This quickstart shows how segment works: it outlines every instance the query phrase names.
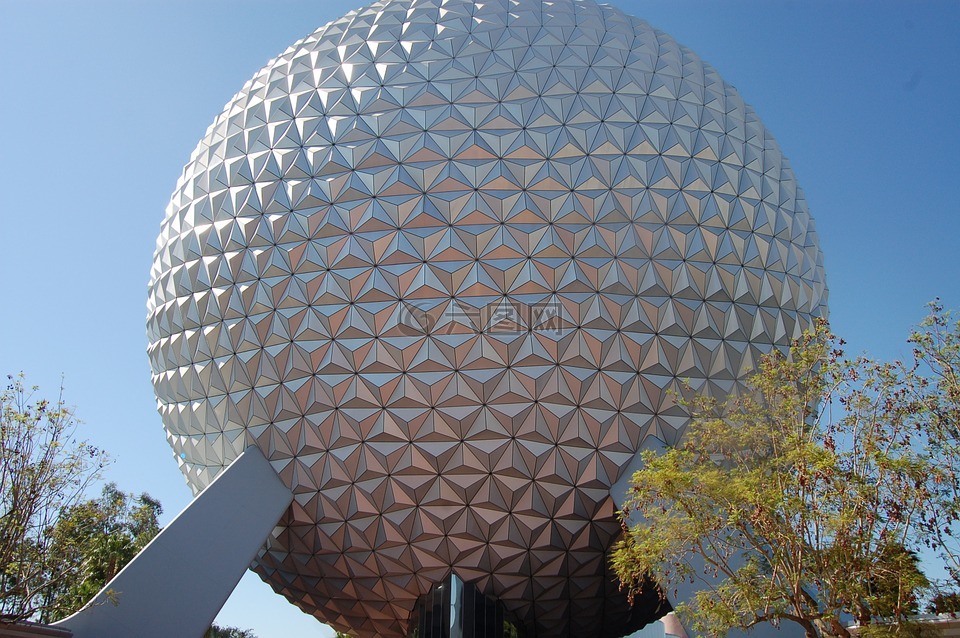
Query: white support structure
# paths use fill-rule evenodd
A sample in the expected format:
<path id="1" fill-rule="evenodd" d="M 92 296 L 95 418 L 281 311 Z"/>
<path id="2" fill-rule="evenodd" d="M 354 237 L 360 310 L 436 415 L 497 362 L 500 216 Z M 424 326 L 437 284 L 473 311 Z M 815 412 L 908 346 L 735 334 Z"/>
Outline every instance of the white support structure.
<path id="1" fill-rule="evenodd" d="M 200 638 L 210 625 L 224 603 L 291 502 L 293 496 L 258 448 L 250 446 L 200 494 L 83 609 L 54 625 L 73 632 L 74 638 Z"/>

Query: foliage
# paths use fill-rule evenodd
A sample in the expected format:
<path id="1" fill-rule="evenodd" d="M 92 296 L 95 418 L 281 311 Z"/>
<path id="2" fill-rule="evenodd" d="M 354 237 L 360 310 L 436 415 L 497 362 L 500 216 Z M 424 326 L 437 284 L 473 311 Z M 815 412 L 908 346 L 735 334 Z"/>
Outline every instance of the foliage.
<path id="1" fill-rule="evenodd" d="M 50 532 L 53 550 L 63 562 L 82 566 L 71 579 L 61 582 L 59 587 L 49 590 L 56 603 L 57 612 L 45 613 L 43 621 L 52 621 L 76 611 L 95 596 L 103 587 L 160 532 L 158 517 L 163 512 L 160 503 L 145 493 L 138 496 L 121 492 L 112 482 L 103 487 L 101 496 L 75 505 L 63 511 Z"/>
<path id="2" fill-rule="evenodd" d="M 11 622 L 56 613 L 61 610 L 62 601 L 51 593 L 82 573 L 84 565 L 64 561 L 54 546 L 54 538 L 49 532 L 54 527 L 61 512 L 79 502 L 85 490 L 99 475 L 107 459 L 101 451 L 77 437 L 77 421 L 72 410 L 63 401 L 62 389 L 56 401 L 34 398 L 37 388 L 25 385 L 24 375 L 8 377 L 9 383 L 0 395 L 0 539 L 0 622 Z"/>
<path id="3" fill-rule="evenodd" d="M 939 592 L 932 597 L 927 608 L 928 612 L 936 614 L 955 614 L 960 612 L 960 592 L 954 591 L 949 591 L 945 592 Z"/>
<path id="4" fill-rule="evenodd" d="M 745 393 L 720 402 L 696 395 L 681 402 L 691 411 L 692 421 L 682 444 L 659 455 L 646 452 L 624 509 L 625 536 L 612 555 L 613 568 L 630 594 L 640 593 L 647 573 L 669 591 L 684 583 L 697 583 L 699 592 L 677 610 L 697 632 L 715 636 L 764 622 L 792 621 L 802 626 L 807 637 L 849 636 L 845 621 L 855 619 L 870 635 L 916 635 L 906 617 L 917 605 L 916 592 L 927 584 L 912 552 L 917 531 L 934 499 L 930 486 L 940 474 L 923 445 L 926 415 L 916 402 L 927 391 L 915 370 L 862 358 L 846 359 L 824 322 L 791 346 L 789 358 L 777 351 L 763 358 Z"/>
<path id="5" fill-rule="evenodd" d="M 912 390 L 915 409 L 926 417 L 927 450 L 932 462 L 939 470 L 930 482 L 933 499 L 921 526 L 922 538 L 943 560 L 951 575 L 953 588 L 960 588 L 960 544 L 955 532 L 960 516 L 960 321 L 953 321 L 949 312 L 945 312 L 938 300 L 930 304 L 931 312 L 909 340 L 914 346 L 914 366 L 909 372 L 921 379 Z"/>
<path id="6" fill-rule="evenodd" d="M 873 612 L 879 619 L 895 618 L 899 615 L 917 615 L 920 611 L 920 602 L 918 594 L 932 586 L 921 570 L 919 558 L 916 552 L 895 543 L 885 545 L 878 564 L 889 566 L 889 571 L 879 571 L 869 577 L 866 584 L 867 590 L 875 602 Z M 898 590 L 907 582 L 910 586 L 902 596 Z M 892 607 L 890 603 L 900 603 L 900 608 Z M 891 573 L 896 573 L 895 577 L 891 578 Z"/>
<path id="7" fill-rule="evenodd" d="M 221 627 L 215 624 L 213 624 L 205 633 L 203 638 L 256 638 L 256 635 L 250 630 L 243 630 L 232 627 Z"/>

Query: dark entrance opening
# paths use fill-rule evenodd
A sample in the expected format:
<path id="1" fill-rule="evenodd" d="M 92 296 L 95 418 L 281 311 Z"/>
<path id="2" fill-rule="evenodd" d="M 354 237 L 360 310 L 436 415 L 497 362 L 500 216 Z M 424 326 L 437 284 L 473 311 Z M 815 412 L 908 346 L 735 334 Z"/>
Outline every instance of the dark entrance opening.
<path id="1" fill-rule="evenodd" d="M 433 586 L 429 592 L 419 598 L 412 617 L 409 634 L 410 638 L 524 638 L 519 625 L 511 619 L 500 602 L 486 596 L 472 583 L 464 583 L 456 574 L 452 574 L 443 581 Z"/>

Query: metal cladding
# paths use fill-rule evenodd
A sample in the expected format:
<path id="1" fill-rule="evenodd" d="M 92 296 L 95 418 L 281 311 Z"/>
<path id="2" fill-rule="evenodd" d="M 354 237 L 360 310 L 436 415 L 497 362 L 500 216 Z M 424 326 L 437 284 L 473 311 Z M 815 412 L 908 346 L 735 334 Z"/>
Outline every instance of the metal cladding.
<path id="1" fill-rule="evenodd" d="M 148 309 L 149 352 L 160 413 L 181 468 L 194 491 L 202 489 L 251 442 L 261 448 L 296 499 L 255 563 L 256 572 L 302 609 L 356 636 L 400 636 L 418 597 L 452 572 L 497 598 L 536 635 L 618 635 L 628 614 L 606 571 L 605 553 L 619 530 L 610 493 L 648 437 L 676 443 L 688 419 L 667 394 L 683 378 L 702 391 L 726 395 L 773 345 L 785 345 L 826 310 L 826 286 L 814 225 L 790 168 L 770 134 L 732 86 L 675 40 L 612 7 L 571 0 L 386 0 L 327 24 L 271 61 L 231 100 L 194 151 L 166 210 L 151 275 Z"/>

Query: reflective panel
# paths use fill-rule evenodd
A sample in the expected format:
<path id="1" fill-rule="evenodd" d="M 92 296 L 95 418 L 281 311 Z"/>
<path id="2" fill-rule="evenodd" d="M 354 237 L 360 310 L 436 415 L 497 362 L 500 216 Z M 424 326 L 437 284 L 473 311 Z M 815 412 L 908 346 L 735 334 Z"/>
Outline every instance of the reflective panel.
<path id="1" fill-rule="evenodd" d="M 153 380 L 168 439 L 193 490 L 200 490 L 249 444 L 257 444 L 297 496 L 254 568 L 296 605 L 354 636 L 402 636 L 417 599 L 452 572 L 502 603 L 534 635 L 616 636 L 631 615 L 606 570 L 605 553 L 619 530 L 609 492 L 649 436 L 674 444 L 688 421 L 667 392 L 685 378 L 698 390 L 725 396 L 773 346 L 784 346 L 826 310 L 826 288 L 815 228 L 792 172 L 773 138 L 731 85 L 675 40 L 612 7 L 576 1 L 395 0 L 375 3 L 321 28 L 269 63 L 225 107 L 191 156 L 165 213 L 151 274 L 147 321 Z"/>

